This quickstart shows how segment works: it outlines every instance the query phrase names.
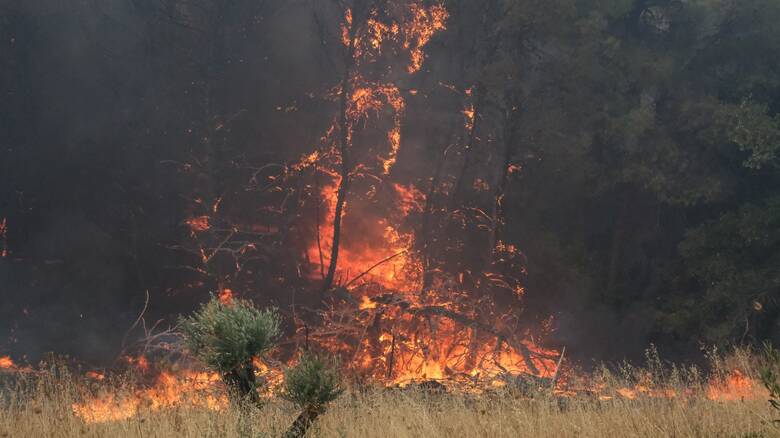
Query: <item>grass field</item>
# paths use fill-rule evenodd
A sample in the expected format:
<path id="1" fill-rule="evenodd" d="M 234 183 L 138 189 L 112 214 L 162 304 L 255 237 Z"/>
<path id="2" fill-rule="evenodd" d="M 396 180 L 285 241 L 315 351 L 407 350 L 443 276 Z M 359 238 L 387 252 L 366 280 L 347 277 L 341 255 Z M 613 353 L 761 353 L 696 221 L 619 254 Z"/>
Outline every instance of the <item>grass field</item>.
<path id="1" fill-rule="evenodd" d="M 347 390 L 316 423 L 309 436 L 334 437 L 729 437 L 780 437 L 780 428 L 771 422 L 775 415 L 766 400 L 766 395 L 755 379 L 756 363 L 750 356 L 745 355 L 717 363 L 706 379 L 694 368 L 623 367 L 618 371 L 604 371 L 579 379 L 571 378 L 568 385 L 570 392 L 553 394 L 546 390 L 519 390 L 511 385 L 478 393 L 457 391 L 437 392 L 419 388 L 392 389 L 368 388 Z M 169 402 L 150 399 L 133 404 L 132 415 L 107 421 L 87 421 L 74 413 L 74 406 L 88 406 L 108 397 L 113 401 L 99 409 L 118 409 L 121 400 L 137 400 L 143 392 L 122 380 L 91 381 L 53 372 L 40 372 L 23 376 L 5 375 L 0 410 L 0 437 L 165 437 L 277 437 L 284 432 L 298 413 L 292 405 L 271 396 L 263 409 L 237 408 L 221 401 L 219 394 L 207 404 L 200 398 L 190 398 L 189 387 L 170 387 L 155 395 L 168 398 Z M 743 377 L 736 384 L 728 382 L 737 368 Z"/>

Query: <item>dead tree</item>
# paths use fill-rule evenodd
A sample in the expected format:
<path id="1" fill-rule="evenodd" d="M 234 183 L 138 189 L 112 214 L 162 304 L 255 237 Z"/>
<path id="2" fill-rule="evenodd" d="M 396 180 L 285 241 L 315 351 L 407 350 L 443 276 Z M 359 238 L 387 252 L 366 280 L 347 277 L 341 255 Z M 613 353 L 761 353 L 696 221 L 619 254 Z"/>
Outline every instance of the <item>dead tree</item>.
<path id="1" fill-rule="evenodd" d="M 343 209 L 349 189 L 352 166 L 350 158 L 350 154 L 352 135 L 352 125 L 349 114 L 351 102 L 351 84 L 356 66 L 355 56 L 356 52 L 356 38 L 369 9 L 366 1 L 355 0 L 352 10 L 352 18 L 348 25 L 348 44 L 344 59 L 344 70 L 341 82 L 341 90 L 339 99 L 340 105 L 339 122 L 339 152 L 341 160 L 340 178 L 333 222 L 333 236 L 330 260 L 328 270 L 324 280 L 323 287 L 324 292 L 330 290 L 333 284 L 337 266 L 340 244 Z"/>

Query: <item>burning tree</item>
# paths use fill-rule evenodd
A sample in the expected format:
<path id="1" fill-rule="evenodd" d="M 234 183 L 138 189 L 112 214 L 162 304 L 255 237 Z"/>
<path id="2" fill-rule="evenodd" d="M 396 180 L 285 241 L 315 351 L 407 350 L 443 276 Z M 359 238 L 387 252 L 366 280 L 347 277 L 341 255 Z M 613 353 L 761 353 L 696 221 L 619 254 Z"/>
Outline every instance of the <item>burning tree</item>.
<path id="1" fill-rule="evenodd" d="M 315 5 L 315 17 L 323 40 L 338 41 L 339 81 L 320 95 L 333 111 L 323 132 L 317 135 L 316 146 L 297 159 L 255 167 L 248 166 L 242 194 L 206 190 L 196 200 L 197 209 L 186 222 L 192 240 L 180 247 L 194 256 L 189 270 L 208 279 L 225 301 L 258 287 L 288 304 L 296 336 L 282 348 L 290 354 L 297 348 L 314 346 L 338 355 L 355 377 L 402 383 L 416 379 L 459 379 L 472 382 L 501 375 L 528 373 L 537 376 L 553 376 L 558 352 L 539 347 L 530 336 L 531 328 L 522 322 L 524 258 L 516 244 L 505 241 L 502 234 L 504 193 L 511 175 L 519 169 L 514 161 L 520 92 L 493 82 L 471 79 L 455 84 L 426 84 L 426 47 L 447 28 L 449 13 L 442 3 L 412 0 L 394 2 L 358 0 Z M 414 131 L 406 132 L 409 111 L 430 105 L 429 96 L 444 92 L 448 105 L 439 112 L 446 134 L 435 165 L 421 167 L 413 158 L 421 153 Z M 489 65 L 501 50 L 490 45 L 474 62 Z M 259 215 L 242 214 L 249 193 Z M 483 154 L 501 157 L 485 165 Z M 501 147 L 494 146 L 495 132 L 500 132 Z"/>
<path id="2" fill-rule="evenodd" d="M 305 203 L 314 203 L 315 223 L 308 222 L 312 241 L 306 250 L 311 280 L 322 279 L 321 294 L 326 308 L 295 316 L 300 342 L 312 342 L 347 359 L 344 363 L 358 376 L 400 382 L 416 379 L 463 378 L 474 380 L 506 373 L 554 374 L 556 353 L 539 348 L 519 330 L 518 318 L 522 295 L 522 255 L 515 246 L 500 240 L 501 201 L 508 174 L 513 171 L 509 138 L 497 181 L 488 182 L 471 174 L 482 115 L 477 110 L 487 100 L 484 87 L 451 88 L 465 100 L 465 122 L 460 165 L 440 162 L 432 174 L 410 179 L 407 169 L 396 169 L 404 140 L 402 129 L 409 101 L 424 93 L 408 85 L 423 68 L 425 48 L 435 34 L 445 29 L 449 13 L 440 3 L 430 5 L 420 1 L 390 2 L 357 1 L 345 7 L 340 32 L 343 51 L 343 77 L 330 96 L 338 102 L 338 112 L 314 152 L 303 157 L 296 167 L 313 169 L 314 189 Z M 480 207 L 462 204 L 469 171 L 472 178 L 469 186 L 492 185 L 492 211 L 486 214 Z M 479 237 L 488 229 L 488 256 L 470 257 L 464 233 Z M 418 183 L 430 180 L 427 195 L 417 188 Z M 513 123 L 510 101 L 506 124 Z"/>

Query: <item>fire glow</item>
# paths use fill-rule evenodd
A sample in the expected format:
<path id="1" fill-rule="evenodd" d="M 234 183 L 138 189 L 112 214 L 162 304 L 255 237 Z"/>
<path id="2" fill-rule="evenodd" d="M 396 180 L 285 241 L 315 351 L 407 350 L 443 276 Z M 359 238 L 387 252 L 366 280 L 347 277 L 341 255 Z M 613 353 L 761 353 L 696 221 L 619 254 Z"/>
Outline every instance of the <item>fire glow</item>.
<path id="1" fill-rule="evenodd" d="M 334 264 L 335 278 L 322 294 L 328 294 L 327 307 L 318 312 L 319 327 L 312 327 L 295 318 L 295 341 L 340 356 L 346 372 L 364 381 L 403 386 L 415 382 L 457 382 L 473 391 L 506 385 L 510 376 L 531 376 L 552 389 L 561 387 L 562 352 L 536 342 L 546 333 L 519 329 L 517 309 L 522 306 L 523 288 L 494 267 L 499 261 L 522 258 L 518 246 L 496 239 L 489 248 L 492 259 L 481 274 L 479 286 L 467 281 L 470 271 L 448 272 L 425 265 L 414 225 L 414 215 L 429 214 L 427 195 L 412 183 L 394 180 L 394 173 L 403 142 L 402 124 L 407 111 L 407 95 L 416 96 L 418 92 L 401 90 L 396 77 L 366 78 L 359 69 L 383 57 L 399 57 L 404 76 L 420 73 L 426 59 L 425 48 L 436 34 L 445 30 L 449 12 L 441 5 L 426 6 L 422 0 L 412 0 L 396 11 L 369 10 L 359 28 L 352 10 L 346 10 L 341 28 L 341 43 L 352 50 L 352 63 L 341 86 L 333 87 L 332 97 L 344 97 L 342 117 L 333 117 L 332 125 L 325 131 L 317 148 L 289 166 L 292 173 L 314 168 L 317 180 L 314 201 L 317 205 L 316 226 L 302 253 L 309 282 L 325 281 L 329 266 Z M 181 405 L 214 410 L 226 409 L 228 402 L 219 374 L 185 370 L 159 372 L 147 389 L 135 389 L 123 395 L 111 392 L 84 395 L 84 401 L 71 405 L 75 414 L 87 422 L 117 421 Z M 706 396 L 712 400 L 740 400 L 761 395 L 756 382 L 735 370 L 726 380 L 710 383 Z M 344 151 L 351 152 L 361 130 L 372 122 L 384 128 L 378 144 L 362 145 L 372 153 L 357 162 L 347 162 Z M 616 397 L 633 400 L 641 397 L 676 398 L 676 391 L 641 384 L 616 390 Z M 473 88 L 465 88 L 463 112 L 465 137 L 475 138 L 479 119 Z M 184 221 L 193 235 L 210 232 L 218 222 L 203 214 Z M 511 304 L 499 306 L 489 293 L 476 293 L 480 286 L 508 291 Z M 280 384 L 280 373 L 259 362 L 255 365 L 272 385 Z M 375 181 L 364 194 L 343 188 L 349 180 Z M 220 285 L 217 294 L 222 303 L 229 304 L 240 290 Z M 360 224 L 338 240 L 335 224 L 343 219 Z M 142 356 L 127 362 L 145 376 L 150 370 L 150 363 Z M 0 251 L 6 256 L 5 241 L 6 220 L 0 221 Z M 11 358 L 0 357 L 0 369 L 14 369 Z M 92 371 L 86 377 L 95 381 L 106 381 L 106 374 Z M 487 192 L 491 184 L 478 178 L 473 182 Z M 520 172 L 519 166 L 510 164 L 507 173 Z M 213 257 L 201 249 L 204 264 Z M 221 198 L 209 209 L 216 215 Z M 577 395 L 562 388 L 557 395 Z M 368 208 L 382 202 L 382 208 Z"/>
<path id="2" fill-rule="evenodd" d="M 313 266 L 311 279 L 324 278 L 331 261 L 334 245 L 339 245 L 335 285 L 353 305 L 336 305 L 322 313 L 323 327 L 310 333 L 306 325 L 306 342 L 314 341 L 323 349 L 347 358 L 351 371 L 381 382 L 403 384 L 414 381 L 454 379 L 489 380 L 502 373 L 526 373 L 549 378 L 557 371 L 559 354 L 556 350 L 541 348 L 523 334 L 512 332 L 512 311 L 499 310 L 488 297 L 474 298 L 462 283 L 463 275 L 436 274 L 432 284 L 423 284 L 426 272 L 415 244 L 416 232 L 403 227 L 411 215 L 425 213 L 426 197 L 416 186 L 392 181 L 392 173 L 402 142 L 401 126 L 406 108 L 405 97 L 394 83 L 362 77 L 359 67 L 374 62 L 381 56 L 393 52 L 385 46 L 401 48 L 408 76 L 420 72 L 425 58 L 424 49 L 436 33 L 446 29 L 447 12 L 442 5 L 427 6 L 413 0 L 405 11 L 368 12 L 362 28 L 348 9 L 342 27 L 342 44 L 354 50 L 353 68 L 348 83 L 350 92 L 345 111 L 344 136 L 347 151 L 352 148 L 357 131 L 367 124 L 390 114 L 387 152 L 378 154 L 374 163 L 368 160 L 357 163 L 347 170 L 348 178 L 359 182 L 368 177 L 378 180 L 383 191 L 384 215 L 366 212 L 377 195 L 375 189 L 359 200 L 347 199 L 339 210 L 339 191 L 345 177 L 337 167 L 346 165 L 339 153 L 339 144 L 335 134 L 339 132 L 338 117 L 326 132 L 319 150 L 302 158 L 293 168 L 301 168 L 314 164 L 328 181 L 320 188 L 316 236 L 306 249 L 306 258 Z M 334 244 L 335 221 L 359 219 L 359 235 L 347 234 Z M 494 329 L 479 321 L 488 317 L 501 328 Z M 501 275 L 487 272 L 484 276 L 501 284 Z M 500 252 L 506 249 L 517 252 L 514 246 L 497 242 Z M 352 327 L 363 327 L 362 333 L 344 327 L 347 319 Z M 473 123 L 473 109 L 467 116 L 467 131 Z M 393 22 L 383 22 L 379 17 L 396 16 Z M 336 156 L 329 162 L 321 158 L 329 155 Z M 331 336 L 340 331 L 344 336 Z"/>
<path id="3" fill-rule="evenodd" d="M 118 394 L 114 392 L 104 392 L 94 396 L 86 396 L 87 401 L 80 403 L 73 403 L 72 408 L 74 413 L 88 423 L 94 423 L 125 420 L 139 415 L 145 412 L 150 412 L 182 405 L 198 408 L 204 408 L 214 410 L 224 409 L 228 405 L 226 393 L 219 391 L 217 384 L 221 380 L 216 373 L 196 372 L 184 370 L 176 373 L 164 372 L 160 373 L 151 387 L 144 389 L 139 389 L 126 394 Z M 104 380 L 104 375 L 94 373 L 87 376 L 97 380 Z"/>

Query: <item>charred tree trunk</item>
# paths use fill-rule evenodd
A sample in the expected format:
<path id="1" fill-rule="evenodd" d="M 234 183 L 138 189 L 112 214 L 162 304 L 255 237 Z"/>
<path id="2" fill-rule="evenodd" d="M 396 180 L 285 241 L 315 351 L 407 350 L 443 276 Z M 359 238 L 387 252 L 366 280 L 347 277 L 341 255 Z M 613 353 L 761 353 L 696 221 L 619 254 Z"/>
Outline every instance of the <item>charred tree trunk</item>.
<path id="1" fill-rule="evenodd" d="M 248 401 L 254 404 L 259 405 L 261 401 L 256 389 L 257 385 L 254 370 L 254 366 L 251 360 L 225 374 L 224 379 L 226 383 L 235 396 L 241 401 Z"/>
<path id="2" fill-rule="evenodd" d="M 317 409 L 310 407 L 305 409 L 296 419 L 283 436 L 283 438 L 303 438 L 318 416 L 319 416 L 323 413 L 323 409 Z"/>
<path id="3" fill-rule="evenodd" d="M 464 147 L 464 156 L 463 163 L 455 183 L 450 202 L 450 211 L 454 211 L 464 187 L 467 170 L 471 167 L 477 137 L 477 133 L 479 128 L 480 114 L 484 92 L 484 87 L 481 83 L 476 86 L 474 91 L 475 95 L 475 99 L 473 119 L 468 135 L 467 143 Z"/>
<path id="4" fill-rule="evenodd" d="M 331 252 L 328 270 L 323 283 L 323 292 L 332 289 L 337 266 L 341 236 L 341 230 L 343 210 L 350 184 L 351 165 L 350 160 L 351 125 L 348 114 L 351 97 L 351 88 L 352 72 L 355 66 L 355 42 L 359 24 L 359 2 L 356 2 L 352 12 L 352 20 L 349 26 L 349 44 L 345 56 L 345 67 L 341 83 L 339 125 L 339 150 L 341 157 L 341 165 L 340 178 L 333 222 L 333 235 Z"/>
<path id="5" fill-rule="evenodd" d="M 510 103 L 510 107 L 506 109 L 504 120 L 504 135 L 503 133 L 504 147 L 501 165 L 494 187 L 491 211 L 491 226 L 485 265 L 488 266 L 493 263 L 496 246 L 501 239 L 503 230 L 503 226 L 505 222 L 503 206 L 503 201 L 508 183 L 510 171 L 511 161 L 516 149 L 515 142 L 515 113 L 516 109 Z"/>
<path id="6" fill-rule="evenodd" d="M 430 186 L 426 195 L 419 238 L 421 243 L 418 247 L 422 255 L 423 281 L 421 293 L 425 293 L 430 288 L 432 280 L 431 269 L 433 255 L 432 254 L 432 237 L 431 224 L 434 207 L 434 198 L 441 179 L 441 175 L 451 146 L 450 141 L 454 132 L 448 139 L 445 147 L 442 152 L 433 175 Z"/>

